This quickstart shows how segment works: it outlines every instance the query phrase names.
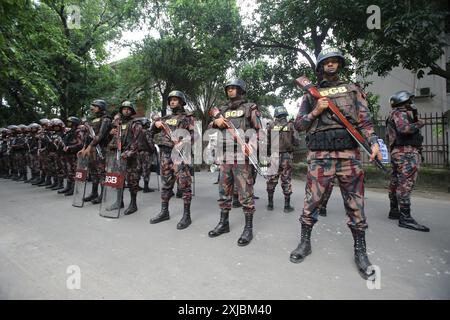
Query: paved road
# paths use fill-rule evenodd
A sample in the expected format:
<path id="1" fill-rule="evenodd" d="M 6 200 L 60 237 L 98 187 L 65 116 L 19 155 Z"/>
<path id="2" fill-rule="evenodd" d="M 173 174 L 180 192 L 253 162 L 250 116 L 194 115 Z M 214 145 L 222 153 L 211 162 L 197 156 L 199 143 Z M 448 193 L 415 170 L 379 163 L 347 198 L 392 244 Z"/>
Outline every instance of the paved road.
<path id="1" fill-rule="evenodd" d="M 255 238 L 248 247 L 239 247 L 235 244 L 242 230 L 244 221 L 241 209 L 234 209 L 231 214 L 231 232 L 214 239 L 208 238 L 207 233 L 218 222 L 217 185 L 212 184 L 216 176 L 207 172 L 197 174 L 197 192 L 192 205 L 193 224 L 185 231 L 176 230 L 176 225 L 181 217 L 182 201 L 174 198 L 170 204 L 171 220 L 152 226 L 147 222 L 160 208 L 159 193 L 138 194 L 139 212 L 117 219 L 106 219 L 98 216 L 98 207 L 88 203 L 84 208 L 72 208 L 70 200 L 51 191 L 8 180 L 0 179 L 0 299 L 450 299 L 450 201 L 414 197 L 414 217 L 431 228 L 431 233 L 421 233 L 399 228 L 387 218 L 388 202 L 386 194 L 366 191 L 366 210 L 369 226 L 367 238 L 369 258 L 381 271 L 380 289 L 369 289 L 355 269 L 351 235 L 345 224 L 342 201 L 338 190 L 334 191 L 329 204 L 329 215 L 318 222 L 313 232 L 313 253 L 302 263 L 297 265 L 289 262 L 289 252 L 297 246 L 299 231 L 298 219 L 303 199 L 304 182 L 298 180 L 293 183 L 295 213 L 285 214 L 281 210 L 265 211 L 266 198 L 262 179 L 258 178 L 256 190 L 261 199 L 256 201 Z M 76 277 L 66 272 L 73 264 L 80 268 L 81 289 L 67 289 L 67 279 Z M 276 209 L 282 209 L 282 196 L 278 189 L 275 199 Z"/>

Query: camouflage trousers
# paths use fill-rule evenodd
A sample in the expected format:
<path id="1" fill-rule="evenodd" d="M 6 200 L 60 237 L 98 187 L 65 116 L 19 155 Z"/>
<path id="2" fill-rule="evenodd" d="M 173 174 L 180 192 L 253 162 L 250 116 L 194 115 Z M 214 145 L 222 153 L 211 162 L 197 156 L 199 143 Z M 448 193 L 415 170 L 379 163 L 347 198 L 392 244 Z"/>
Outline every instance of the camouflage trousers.
<path id="1" fill-rule="evenodd" d="M 15 171 L 16 172 L 23 174 L 27 172 L 26 153 L 24 152 L 14 152 L 13 157 L 13 163 L 12 161 L 13 168 Z"/>
<path id="2" fill-rule="evenodd" d="M 77 167 L 77 156 L 74 152 L 74 154 L 66 154 L 63 156 L 64 170 L 65 178 L 72 182 L 74 181 L 76 169 Z"/>
<path id="3" fill-rule="evenodd" d="M 139 192 L 139 182 L 141 174 L 141 170 L 139 166 L 139 161 L 137 156 L 133 156 L 126 159 L 126 178 L 127 182 L 130 192 L 135 193 Z"/>
<path id="4" fill-rule="evenodd" d="M 153 158 L 151 153 L 146 151 L 140 151 L 138 157 L 138 164 L 140 172 L 142 172 L 142 176 L 144 177 L 144 180 L 148 180 L 150 176 L 152 165 L 152 160 Z"/>
<path id="5" fill-rule="evenodd" d="M 57 153 L 56 158 L 56 167 L 57 177 L 60 178 L 67 178 L 68 174 L 66 159 L 66 155 L 61 153 Z"/>
<path id="6" fill-rule="evenodd" d="M 161 192 L 161 198 L 163 202 L 168 202 L 173 195 L 173 190 L 176 180 L 178 180 L 184 202 L 185 203 L 190 203 L 192 198 L 192 182 L 191 167 L 188 165 L 174 163 L 171 157 L 171 149 L 165 148 L 161 148 L 160 157 L 160 168 L 162 185 Z"/>
<path id="7" fill-rule="evenodd" d="M 0 157 L 0 169 L 2 173 L 9 173 L 9 172 L 11 168 L 10 160 L 10 156 L 8 155 L 2 155 L 4 156 Z"/>
<path id="8" fill-rule="evenodd" d="M 283 192 L 284 196 L 289 197 L 292 193 L 292 187 L 291 183 L 293 166 L 292 168 L 293 158 L 293 153 L 289 152 L 280 153 L 280 156 L 275 163 L 278 163 L 278 169 L 277 173 L 269 176 L 267 182 L 267 190 L 268 194 L 273 194 L 278 183 L 279 179 L 281 175 L 281 185 Z"/>
<path id="9" fill-rule="evenodd" d="M 220 164 L 219 185 L 219 199 L 218 201 L 220 209 L 231 210 L 233 192 L 234 188 L 239 197 L 239 201 L 242 205 L 244 212 L 253 214 L 255 212 L 255 208 L 253 196 L 253 188 L 254 176 L 252 166 L 251 164 L 238 164 Z"/>
<path id="10" fill-rule="evenodd" d="M 414 152 L 403 153 L 399 152 L 391 155 L 392 172 L 390 180 L 389 193 L 389 198 L 397 198 L 400 208 L 410 207 L 411 204 L 410 197 L 417 179 L 421 156 L 418 151 Z"/>
<path id="11" fill-rule="evenodd" d="M 39 171 L 40 168 L 39 163 L 39 159 L 37 153 L 33 153 L 29 154 L 29 166 L 32 171 L 35 172 Z"/>
<path id="12" fill-rule="evenodd" d="M 96 153 L 95 148 L 92 149 L 94 149 L 93 153 L 90 154 L 88 164 L 88 169 L 91 176 L 92 182 L 93 183 L 100 183 L 104 181 L 106 173 L 106 159 L 100 159 Z M 102 150 L 103 155 L 107 154 L 106 153 L 104 149 L 102 149 Z"/>
<path id="13" fill-rule="evenodd" d="M 39 166 L 42 171 L 44 175 L 50 175 L 49 171 L 48 156 L 48 152 L 44 151 L 40 152 L 38 157 L 39 161 Z"/>
<path id="14" fill-rule="evenodd" d="M 302 224 L 313 225 L 317 222 L 319 211 L 325 199 L 329 198 L 330 193 L 330 184 L 337 178 L 344 203 L 344 207 L 347 215 L 347 224 L 350 228 L 363 231 L 368 227 L 366 221 L 364 210 L 364 173 L 362 167 L 361 161 L 357 159 L 313 159 L 308 162 L 307 182 L 306 180 L 303 214 L 299 217 Z"/>

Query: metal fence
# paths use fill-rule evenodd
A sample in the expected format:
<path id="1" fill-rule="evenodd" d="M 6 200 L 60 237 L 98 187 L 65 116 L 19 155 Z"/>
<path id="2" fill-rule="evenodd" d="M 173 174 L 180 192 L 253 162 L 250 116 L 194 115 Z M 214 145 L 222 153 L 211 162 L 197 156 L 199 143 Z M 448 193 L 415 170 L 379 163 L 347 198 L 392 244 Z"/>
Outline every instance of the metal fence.
<path id="1" fill-rule="evenodd" d="M 448 156 L 449 152 L 448 125 L 448 119 L 444 113 L 439 114 L 437 113 L 428 113 L 418 115 L 419 119 L 423 121 L 425 125 L 421 128 L 421 132 L 424 138 L 423 145 L 423 151 L 422 153 L 424 160 L 423 164 L 436 167 L 445 167 L 449 166 L 449 160 Z M 386 125 L 385 127 L 386 117 L 377 121 L 375 128 L 377 135 L 384 140 L 386 136 Z M 364 163 L 368 161 L 368 157 L 364 157 Z"/>
<path id="2" fill-rule="evenodd" d="M 443 113 L 437 114 L 426 113 L 418 115 L 425 125 L 421 128 L 421 132 L 424 138 L 423 147 L 423 154 L 424 160 L 423 164 L 434 167 L 449 167 L 449 152 L 448 121 L 447 116 Z M 307 149 L 304 140 L 305 137 L 303 131 L 300 135 L 301 139 L 301 143 L 295 154 L 295 161 L 305 162 L 306 160 Z M 375 129 L 377 136 L 385 140 L 386 135 L 386 117 L 375 122 Z M 368 158 L 365 153 L 362 152 L 362 155 L 364 166 L 369 164 Z"/>

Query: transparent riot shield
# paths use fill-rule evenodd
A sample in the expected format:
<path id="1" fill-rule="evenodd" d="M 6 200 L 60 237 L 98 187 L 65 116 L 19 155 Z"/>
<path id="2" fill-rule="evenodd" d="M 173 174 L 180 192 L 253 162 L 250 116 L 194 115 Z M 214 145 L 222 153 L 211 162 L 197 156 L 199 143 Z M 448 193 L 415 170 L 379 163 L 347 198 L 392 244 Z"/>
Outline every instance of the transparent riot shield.
<path id="1" fill-rule="evenodd" d="M 100 216 L 108 218 L 119 218 L 121 209 L 125 176 L 125 162 L 119 157 L 117 157 L 115 153 L 112 153 L 106 157 L 106 173 L 105 180 L 103 184 L 104 188 L 103 191 L 102 200 L 99 211 Z"/>
<path id="2" fill-rule="evenodd" d="M 86 188 L 88 171 L 88 157 L 78 157 L 77 162 L 77 166 L 74 179 L 74 190 L 72 206 L 77 207 L 83 207 Z"/>

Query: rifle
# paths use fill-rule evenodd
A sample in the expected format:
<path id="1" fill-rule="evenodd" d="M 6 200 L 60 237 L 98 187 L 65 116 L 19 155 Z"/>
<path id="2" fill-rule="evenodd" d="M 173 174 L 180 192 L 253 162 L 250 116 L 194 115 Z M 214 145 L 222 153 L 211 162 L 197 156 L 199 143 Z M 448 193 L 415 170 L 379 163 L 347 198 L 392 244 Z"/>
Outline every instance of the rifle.
<path id="1" fill-rule="evenodd" d="M 340 121 L 345 127 L 347 131 L 363 150 L 363 151 L 367 153 L 370 157 L 372 153 L 371 148 L 367 140 L 346 118 L 340 111 L 338 107 L 328 98 L 321 95 L 319 91 L 311 82 L 305 75 L 294 80 L 294 83 L 301 89 L 308 92 L 316 99 L 325 98 L 327 99 L 329 105 L 329 109 L 337 116 Z M 381 162 L 378 158 L 375 158 L 375 163 L 377 167 L 386 173 L 388 173 L 388 171 Z"/>
<path id="2" fill-rule="evenodd" d="M 159 116 L 156 113 L 152 115 L 152 120 L 155 121 L 159 121 L 162 123 L 162 127 L 164 131 L 171 141 L 173 141 L 175 145 L 176 144 L 179 142 L 178 140 L 174 139 L 173 134 L 171 130 L 166 123 L 163 122 Z M 185 164 L 188 164 L 189 163 L 182 152 L 182 151 L 176 148 L 182 160 Z"/>
<path id="3" fill-rule="evenodd" d="M 115 119 L 117 128 L 116 139 L 117 150 L 116 153 L 116 160 L 120 162 L 121 156 L 122 143 L 121 139 L 122 133 L 122 128 L 120 122 L 120 118 L 116 118 L 118 119 Z"/>
<path id="4" fill-rule="evenodd" d="M 243 140 L 240 135 L 239 132 L 232 122 L 226 121 L 227 129 L 232 135 L 239 145 L 244 148 L 244 153 L 252 164 L 256 170 L 258 174 L 260 174 L 264 179 L 268 178 L 266 172 L 265 174 L 260 166 L 259 166 L 257 157 L 254 153 L 252 147 Z M 217 107 L 211 108 L 209 113 L 212 118 L 216 119 L 218 115 L 224 117 L 223 115 Z"/>
<path id="5" fill-rule="evenodd" d="M 96 135 L 92 127 L 86 122 L 84 125 L 88 130 L 89 134 L 92 139 L 94 139 Z M 98 155 L 100 159 L 104 159 L 104 158 L 103 154 L 99 145 L 97 144 L 95 148 L 96 148 L 97 155 Z"/>

